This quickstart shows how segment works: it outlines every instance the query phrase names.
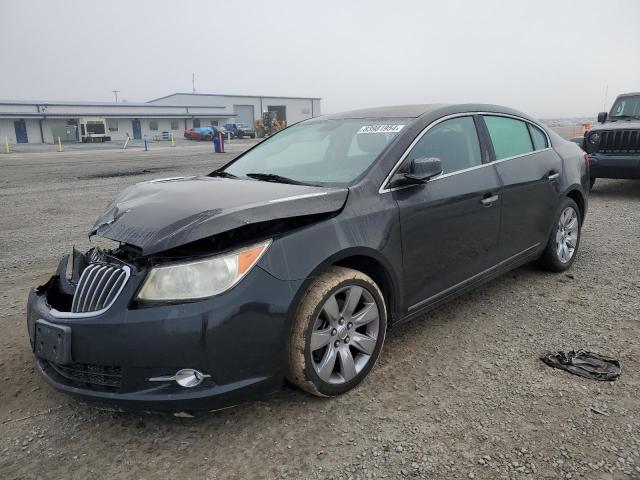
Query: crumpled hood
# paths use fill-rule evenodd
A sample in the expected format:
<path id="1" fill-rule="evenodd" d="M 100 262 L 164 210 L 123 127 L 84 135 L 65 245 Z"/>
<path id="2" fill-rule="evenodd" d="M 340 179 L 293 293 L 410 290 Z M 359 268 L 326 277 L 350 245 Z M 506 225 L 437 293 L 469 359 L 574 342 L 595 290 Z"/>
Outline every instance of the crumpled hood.
<path id="1" fill-rule="evenodd" d="M 144 255 L 160 252 L 249 224 L 271 220 L 338 211 L 342 208 L 348 195 L 348 189 L 293 185 L 271 182 L 200 176 L 154 180 L 136 184 L 125 189 L 108 205 L 105 211 L 97 220 L 90 233 L 139 247 Z"/>

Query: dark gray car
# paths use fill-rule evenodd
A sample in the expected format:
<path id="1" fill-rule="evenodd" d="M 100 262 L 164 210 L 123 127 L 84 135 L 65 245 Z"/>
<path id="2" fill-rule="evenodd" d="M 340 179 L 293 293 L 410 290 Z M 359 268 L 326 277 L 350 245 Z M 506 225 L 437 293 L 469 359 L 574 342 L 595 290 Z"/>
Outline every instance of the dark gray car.
<path id="1" fill-rule="evenodd" d="M 364 379 L 378 358 L 388 328 L 410 319 L 509 270 L 532 261 L 554 272 L 568 270 L 576 257 L 587 206 L 589 174 L 585 153 L 521 112 L 490 105 L 415 105 L 355 111 L 312 119 L 283 130 L 207 176 L 164 179 L 141 183 L 124 190 L 99 218 L 90 233 L 120 242 L 113 250 L 74 251 L 72 266 L 68 272 L 66 257 L 49 282 L 31 291 L 28 302 L 28 331 L 40 371 L 54 387 L 91 401 L 113 403 L 125 408 L 182 410 L 221 408 L 277 389 L 285 378 L 316 395 L 331 396 L 348 391 Z"/>

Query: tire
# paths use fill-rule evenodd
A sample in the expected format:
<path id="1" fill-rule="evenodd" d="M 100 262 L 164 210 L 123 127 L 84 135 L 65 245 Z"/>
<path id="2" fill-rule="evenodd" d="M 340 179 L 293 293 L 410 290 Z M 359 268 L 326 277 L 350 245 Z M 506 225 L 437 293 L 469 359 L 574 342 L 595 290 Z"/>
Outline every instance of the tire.
<path id="1" fill-rule="evenodd" d="M 553 227 L 543 254 L 538 260 L 538 265 L 543 268 L 555 272 L 562 272 L 568 270 L 573 263 L 577 255 L 579 247 L 581 234 L 581 216 L 580 209 L 572 198 L 565 197 L 560 204 L 554 217 Z M 568 210 L 572 210 L 575 215 L 567 217 Z M 566 250 L 560 246 L 558 242 L 562 242 L 566 245 Z M 574 228 L 570 228 L 572 224 L 572 219 L 576 220 Z M 561 238 L 566 238 L 567 240 L 563 242 Z M 571 250 L 570 244 L 573 244 L 573 250 Z"/>
<path id="2" fill-rule="evenodd" d="M 329 397 L 343 394 L 357 386 L 367 375 L 373 367 L 381 351 L 386 332 L 387 316 L 385 300 L 379 288 L 371 278 L 359 271 L 342 267 L 332 267 L 311 283 L 296 311 L 287 345 L 287 380 L 315 396 Z M 325 344 L 312 350 L 312 333 L 315 346 Z M 352 302 L 347 301 L 350 295 L 354 298 Z"/>
<path id="3" fill-rule="evenodd" d="M 596 178 L 598 177 L 590 177 L 590 181 L 589 188 L 590 191 L 593 187 L 596 181 Z"/>
<path id="4" fill-rule="evenodd" d="M 256 137 L 255 133 L 254 135 L 253 133 L 250 137 L 251 139 L 255 139 Z"/>

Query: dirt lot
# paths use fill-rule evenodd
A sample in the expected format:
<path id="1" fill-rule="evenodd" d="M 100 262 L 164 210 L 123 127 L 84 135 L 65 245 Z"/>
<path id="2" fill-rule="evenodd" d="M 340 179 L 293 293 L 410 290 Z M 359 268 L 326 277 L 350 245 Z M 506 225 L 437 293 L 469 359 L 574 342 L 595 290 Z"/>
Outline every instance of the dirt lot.
<path id="1" fill-rule="evenodd" d="M 25 328 L 25 301 L 28 288 L 49 278 L 60 256 L 70 251 L 71 245 L 88 246 L 86 232 L 111 197 L 127 184 L 153 178 L 206 172 L 233 155 L 213 156 L 206 144 L 147 152 L 89 151 L 0 155 L 1 266 L 0 289 L 0 380 L 0 479 L 63 478 L 188 479 L 303 478 L 418 478 L 451 479 L 471 478 L 600 479 L 640 478 L 640 182 L 598 180 L 593 194 L 578 259 L 569 275 L 552 275 L 526 266 L 416 321 L 391 331 L 377 367 L 359 388 L 343 397 L 327 400 L 313 398 L 289 387 L 265 400 L 192 419 L 98 411 L 54 391 L 34 371 Z M 545 350 L 586 348 L 617 356 L 623 364 L 622 378 L 612 383 L 586 380 L 546 366 L 537 359 Z"/>

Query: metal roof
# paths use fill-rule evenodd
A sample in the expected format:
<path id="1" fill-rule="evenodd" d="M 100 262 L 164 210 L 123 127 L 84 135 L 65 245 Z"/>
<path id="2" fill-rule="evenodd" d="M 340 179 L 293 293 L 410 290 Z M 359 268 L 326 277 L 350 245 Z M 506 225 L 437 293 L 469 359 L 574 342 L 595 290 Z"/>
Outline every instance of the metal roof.
<path id="1" fill-rule="evenodd" d="M 321 100 L 321 97 L 305 97 L 289 96 L 267 95 L 249 95 L 241 94 L 243 95 L 231 94 L 218 94 L 196 93 L 186 93 L 179 92 L 150 100 L 149 103 L 155 102 L 161 100 L 180 95 L 197 96 L 227 97 L 252 98 L 276 98 L 289 99 L 312 100 Z"/>
<path id="2" fill-rule="evenodd" d="M 0 105 L 20 105 L 43 106 L 99 106 L 120 107 L 124 108 L 129 107 L 145 107 L 156 108 L 179 107 L 189 108 L 200 107 L 196 105 L 165 105 L 167 104 L 158 105 L 150 103 L 110 102 L 96 102 L 74 101 L 24 100 L 0 100 Z M 223 109 L 227 107 L 223 106 L 203 106 L 203 108 L 208 108 Z"/>

